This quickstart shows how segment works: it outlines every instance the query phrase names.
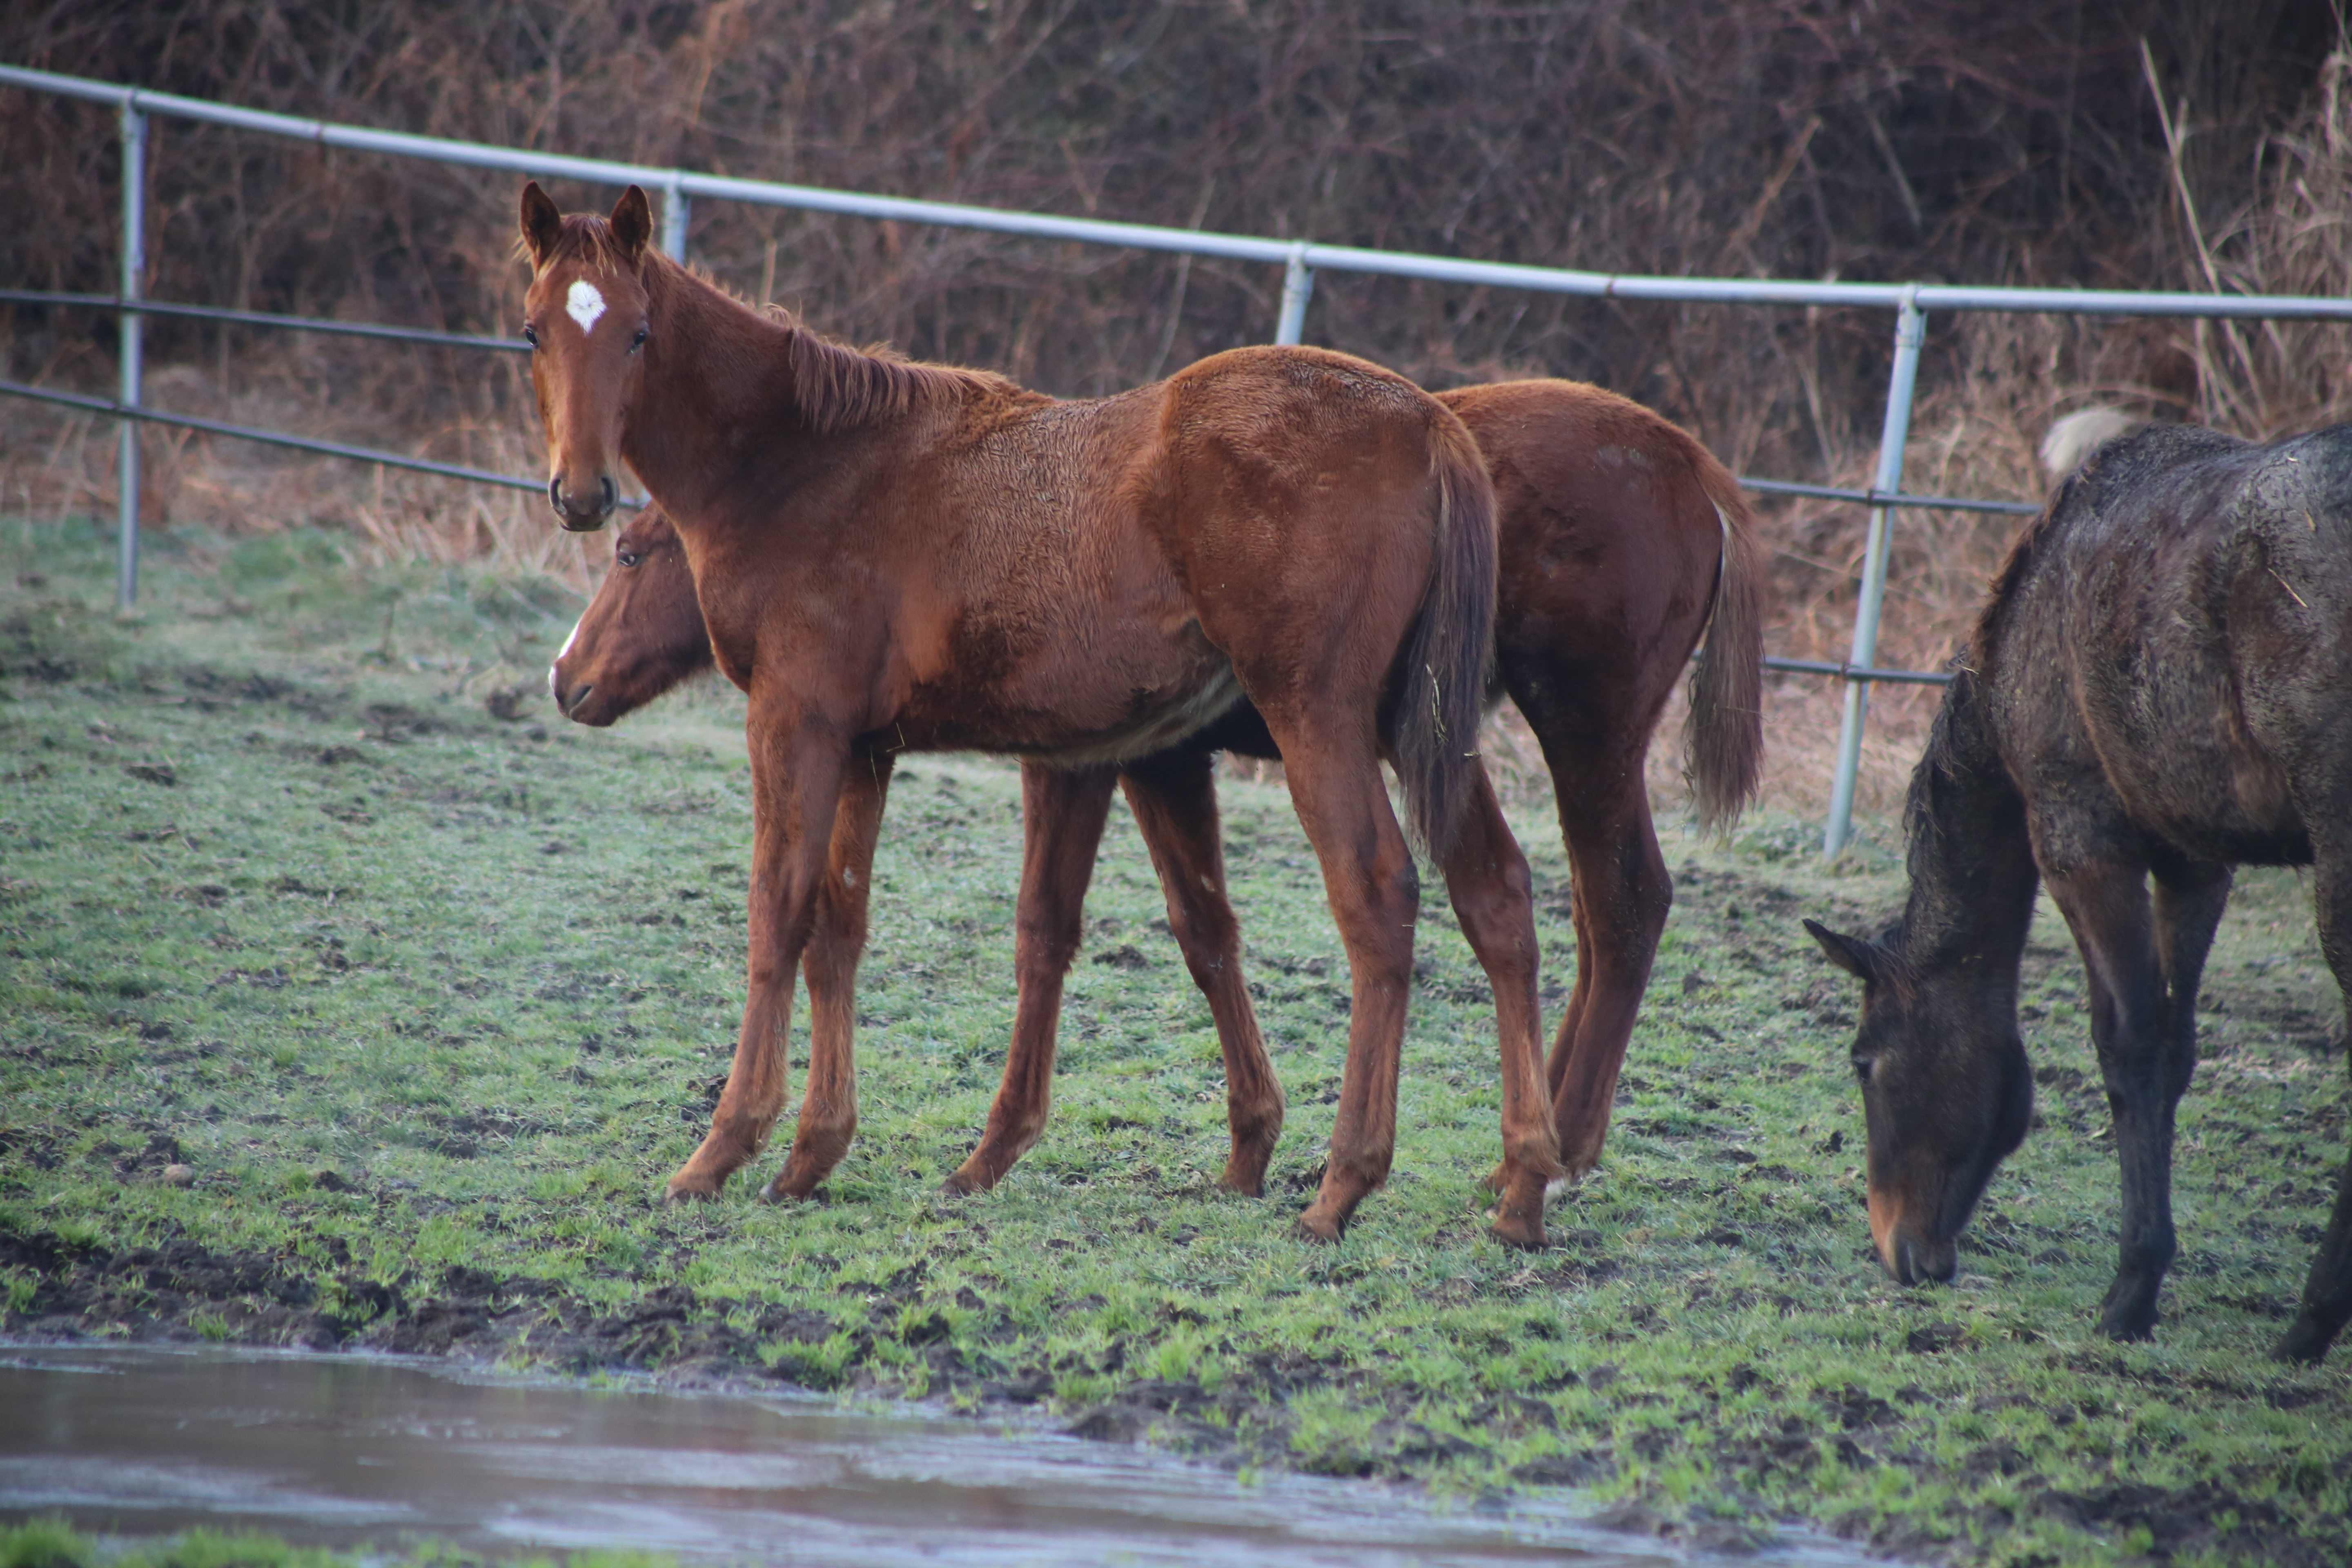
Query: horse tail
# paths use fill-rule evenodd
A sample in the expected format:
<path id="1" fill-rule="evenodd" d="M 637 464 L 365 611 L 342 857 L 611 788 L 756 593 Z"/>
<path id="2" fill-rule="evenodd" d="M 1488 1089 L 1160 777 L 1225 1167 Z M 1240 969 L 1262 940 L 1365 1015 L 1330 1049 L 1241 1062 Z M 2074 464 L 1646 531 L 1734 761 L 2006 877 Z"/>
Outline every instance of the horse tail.
<path id="1" fill-rule="evenodd" d="M 1684 731 L 1686 773 L 1700 827 L 1706 832 L 1727 831 L 1759 788 L 1762 752 L 1761 701 L 1762 570 L 1753 519 L 1735 478 L 1695 440 L 1692 445 L 1698 480 L 1717 515 L 1721 544 L 1714 602 L 1699 659 L 1692 674 Z"/>
<path id="2" fill-rule="evenodd" d="M 1436 489 L 1433 568 L 1418 616 L 1401 656 L 1390 741 L 1393 762 L 1406 802 L 1409 828 L 1429 857 L 1441 862 L 1450 851 L 1471 791 L 1494 636 L 1497 576 L 1496 505 L 1485 459 L 1468 429 L 1447 410 L 1432 422 L 1432 474 Z"/>

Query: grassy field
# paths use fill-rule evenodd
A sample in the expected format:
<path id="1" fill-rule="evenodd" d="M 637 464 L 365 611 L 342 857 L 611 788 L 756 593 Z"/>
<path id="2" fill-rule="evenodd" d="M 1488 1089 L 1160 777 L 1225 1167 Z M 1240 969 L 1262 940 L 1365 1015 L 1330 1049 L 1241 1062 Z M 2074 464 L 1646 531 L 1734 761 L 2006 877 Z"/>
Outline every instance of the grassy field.
<path id="1" fill-rule="evenodd" d="M 1670 831 L 1678 896 L 1601 1172 L 1554 1205 L 1552 1250 L 1522 1256 L 1484 1237 L 1476 1183 L 1498 1148 L 1490 1000 L 1441 899 L 1425 907 L 1394 1176 L 1336 1249 L 1290 1238 L 1332 1119 L 1344 1033 L 1345 970 L 1313 861 L 1278 787 L 1226 788 L 1233 878 L 1262 1016 L 1290 1101 L 1266 1201 L 1216 1191 L 1225 1142 L 1220 1059 L 1129 819 L 1113 818 L 1067 1002 L 1053 1129 L 995 1194 L 950 1201 L 938 1185 L 977 1137 L 1010 1024 L 1018 777 L 992 760 L 919 757 L 902 767 L 881 847 L 862 993 L 860 1141 L 819 1204 L 654 1205 L 716 1099 L 740 1005 L 748 820 L 738 700 L 705 686 L 606 733 L 562 724 L 535 684 L 578 605 L 562 588 L 439 569 L 359 572 L 330 535 L 154 539 L 140 616 L 112 616 L 105 542 L 90 525 L 0 523 L 14 565 L 0 616 L 0 1301 L 7 1334 L 175 1337 L 436 1352 L 577 1372 L 617 1365 L 1041 1413 L 1084 1436 L 1152 1441 L 1243 1468 L 1410 1478 L 1453 1496 L 1576 1484 L 1623 1526 L 1729 1546 L 1807 1520 L 1904 1556 L 2023 1565 L 2147 1560 L 2341 1563 L 2352 1550 L 2352 1349 L 2315 1371 L 2269 1363 L 2345 1151 L 2345 1041 L 2296 877 L 2247 876 L 2207 979 L 2205 1060 L 2182 1110 L 2177 1192 L 2183 1246 L 2155 1343 L 2117 1347 L 2089 1331 L 2112 1259 L 2116 1178 L 2072 949 L 2047 907 L 2028 957 L 2026 1028 L 2041 1089 L 2038 1129 L 1994 1183 L 1952 1289 L 1900 1290 L 1866 1257 L 1859 1111 L 1845 1061 L 1855 998 L 1798 929 L 1799 914 L 1866 924 L 1900 900 L 1900 866 L 1884 826 L 1834 872 L 1818 862 L 1811 823 L 1755 819 L 1726 847 Z M 1558 836 L 1528 816 L 1554 1015 L 1573 962 Z"/>

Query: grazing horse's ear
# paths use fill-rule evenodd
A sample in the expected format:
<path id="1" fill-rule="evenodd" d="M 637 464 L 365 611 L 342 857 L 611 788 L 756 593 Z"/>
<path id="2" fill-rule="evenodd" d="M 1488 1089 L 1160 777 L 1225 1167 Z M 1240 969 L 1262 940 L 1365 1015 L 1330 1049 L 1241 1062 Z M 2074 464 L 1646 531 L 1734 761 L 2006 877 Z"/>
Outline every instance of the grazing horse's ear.
<path id="1" fill-rule="evenodd" d="M 652 235 L 652 217 L 648 198 L 641 187 L 633 184 L 628 186 L 612 212 L 609 221 L 615 241 L 625 258 L 633 264 L 641 258 Z"/>
<path id="2" fill-rule="evenodd" d="M 520 230 L 536 267 L 544 267 L 562 236 L 562 215 L 557 206 L 534 180 L 525 185 L 520 203 Z"/>
<path id="3" fill-rule="evenodd" d="M 1832 963 L 1867 983 L 1877 979 L 1880 955 L 1874 945 L 1865 940 L 1839 934 L 1808 918 L 1801 922 Z"/>

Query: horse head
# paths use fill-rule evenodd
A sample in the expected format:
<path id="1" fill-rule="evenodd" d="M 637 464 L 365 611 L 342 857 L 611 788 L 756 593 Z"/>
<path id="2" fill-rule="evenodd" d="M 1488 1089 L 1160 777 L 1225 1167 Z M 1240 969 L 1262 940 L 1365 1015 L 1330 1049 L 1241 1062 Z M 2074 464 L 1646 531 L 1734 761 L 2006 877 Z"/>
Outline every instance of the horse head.
<path id="1" fill-rule="evenodd" d="M 576 722 L 604 727 L 713 665 L 713 654 L 682 542 L 669 520 L 657 507 L 649 507 L 626 525 L 614 539 L 614 563 L 550 669 L 550 689 L 559 710 Z"/>
<path id="2" fill-rule="evenodd" d="M 1866 1109 L 1868 1215 L 1875 1250 L 1887 1271 L 1905 1285 L 1953 1279 L 1958 1268 L 1957 1240 L 1998 1165 L 2021 1142 L 2032 1117 L 2032 1074 L 2015 1026 L 2013 998 L 1966 963 L 1913 963 L 1898 935 L 1887 943 L 1842 934 L 1809 920 L 1803 923 L 1832 962 L 1864 982 L 1861 1024 L 1850 1055 Z"/>
<path id="3" fill-rule="evenodd" d="M 532 262 L 533 279 L 525 299 L 524 338 L 532 345 L 532 378 L 551 455 L 550 499 L 564 529 L 584 532 L 603 527 L 618 503 L 621 436 L 639 389 L 650 325 L 643 272 L 652 229 L 649 203 L 640 187 L 630 185 L 607 219 L 576 216 L 567 219 L 534 181 L 522 193 L 520 213 L 521 237 Z"/>

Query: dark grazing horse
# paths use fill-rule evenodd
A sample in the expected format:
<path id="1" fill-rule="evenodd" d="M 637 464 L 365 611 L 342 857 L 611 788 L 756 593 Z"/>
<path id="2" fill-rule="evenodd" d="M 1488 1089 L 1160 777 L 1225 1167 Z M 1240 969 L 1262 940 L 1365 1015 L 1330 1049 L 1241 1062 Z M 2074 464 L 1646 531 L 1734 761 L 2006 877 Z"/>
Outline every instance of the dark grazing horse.
<path id="1" fill-rule="evenodd" d="M 1549 1065 L 1564 1167 L 1580 1174 L 1599 1159 L 1619 1070 L 1672 894 L 1650 816 L 1643 763 L 1660 713 L 1704 629 L 1706 648 L 1693 686 L 1686 739 L 1691 780 L 1703 821 L 1727 819 L 1753 790 L 1759 760 L 1759 590 L 1751 521 L 1730 475 L 1691 437 L 1639 405 L 1580 383 L 1531 380 L 1440 394 L 1475 435 L 1497 486 L 1499 513 L 1498 674 L 1543 742 L 1573 872 L 1579 979 Z M 1044 1128 L 1060 987 L 1079 942 L 1081 908 L 1115 780 L 1126 792 L 1169 899 L 1171 926 L 1211 1007 L 1238 1086 L 1272 1077 L 1243 975 L 1238 927 L 1226 900 L 1209 756 L 1218 747 L 1263 757 L 1276 748 L 1246 707 L 1169 752 L 1112 767 L 1025 766 L 1027 856 L 1018 918 L 1020 1005 L 1004 1081 L 981 1149 L 951 1182 L 963 1188 L 990 1185 Z M 615 541 L 614 563 L 549 673 L 556 705 L 577 722 L 607 725 L 713 662 L 683 544 L 656 507 L 628 524 Z"/>
<path id="2" fill-rule="evenodd" d="M 2122 1174 L 2121 1258 L 2100 1319 L 2110 1337 L 2146 1338 L 2176 1245 L 2168 1196 L 2175 1108 L 2193 1072 L 2198 980 L 2238 864 L 2314 865 L 2318 935 L 2336 980 L 2352 1000 L 2352 425 L 2260 447 L 2195 426 L 2158 427 L 2105 446 L 2062 486 L 2014 547 L 1966 650 L 1912 783 L 1906 810 L 1910 896 L 1900 922 L 1875 942 L 1806 925 L 1832 959 L 1866 983 L 1853 1058 L 1867 1110 L 1870 1226 L 1884 1265 L 1906 1284 L 1954 1274 L 1957 1237 L 1996 1166 L 2024 1137 L 2032 1091 L 2015 1014 L 2018 969 L 2039 879 L 2069 921 L 2088 973 L 2093 1035 L 2111 1108 Z M 2352 1311 L 2352 1166 L 2348 1166 L 2281 1358 L 2318 1360 Z"/>
<path id="3" fill-rule="evenodd" d="M 1501 1045 L 1505 1190 L 1496 1226 L 1507 1240 L 1539 1243 L 1546 1187 L 1560 1175 L 1554 1123 L 1543 1091 L 1530 879 L 1473 750 L 1495 625 L 1495 493 L 1474 440 L 1454 416 L 1406 380 L 1350 356 L 1304 349 L 1234 350 L 1118 397 L 1060 403 L 992 375 L 865 354 L 755 311 L 652 248 L 649 204 L 633 185 L 606 219 L 562 214 L 535 184 L 523 192 L 520 225 L 534 273 L 524 300 L 535 391 L 551 452 L 550 497 L 565 528 L 594 530 L 612 515 L 625 462 L 667 513 L 682 541 L 718 666 L 746 692 L 754 823 L 747 1005 L 732 1068 L 707 1138 L 667 1185 L 672 1199 L 709 1196 L 761 1151 L 782 1112 L 793 973 L 806 963 L 813 1015 L 811 1067 L 794 1143 L 768 1195 L 805 1198 L 845 1152 L 854 1129 L 853 993 L 873 852 L 892 761 L 905 750 L 992 750 L 1082 770 L 1150 757 L 1211 726 L 1246 700 L 1281 749 L 1351 967 L 1350 1037 L 1328 1163 L 1303 1229 L 1331 1240 L 1389 1169 L 1418 893 L 1414 861 L 1388 803 L 1380 763 L 1392 761 L 1419 836 L 1444 871 L 1461 925 L 1495 985 Z M 1257 1191 L 1282 1119 L 1279 1083 L 1229 1058 L 1237 1093 L 1228 1183 Z"/>

